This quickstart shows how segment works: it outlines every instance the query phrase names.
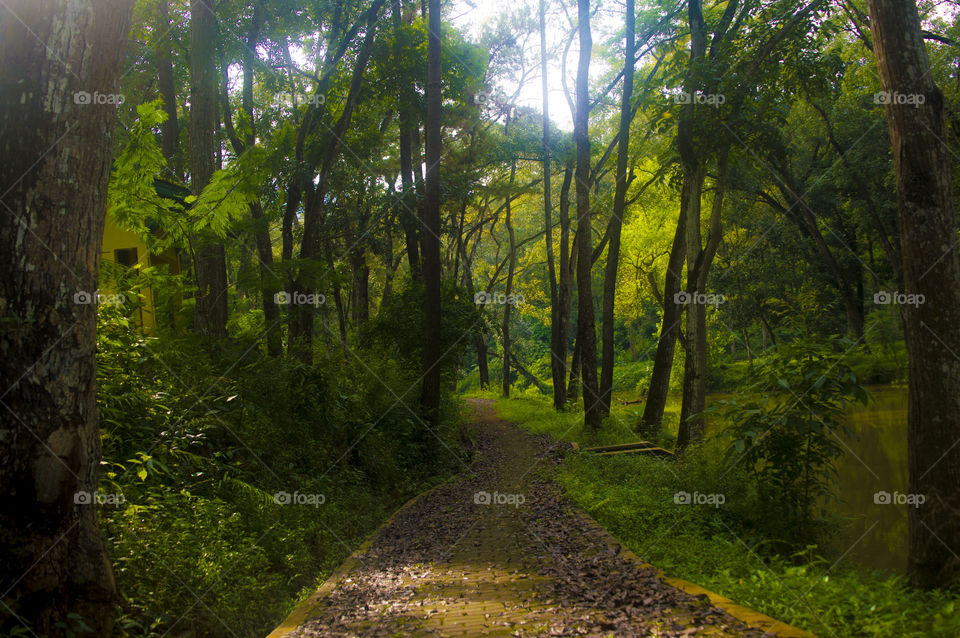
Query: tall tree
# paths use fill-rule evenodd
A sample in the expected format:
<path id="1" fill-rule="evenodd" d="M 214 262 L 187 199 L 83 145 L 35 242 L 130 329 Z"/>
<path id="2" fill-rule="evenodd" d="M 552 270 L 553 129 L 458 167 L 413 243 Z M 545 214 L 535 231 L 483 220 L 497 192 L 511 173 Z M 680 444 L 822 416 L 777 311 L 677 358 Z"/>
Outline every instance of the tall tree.
<path id="1" fill-rule="evenodd" d="M 190 71 L 190 155 L 191 189 L 197 197 L 209 183 L 216 167 L 217 147 L 216 133 L 218 128 L 216 54 L 217 30 L 217 18 L 210 0 L 191 0 Z M 223 244 L 210 234 L 204 233 L 199 242 L 194 267 L 197 290 L 194 324 L 199 333 L 212 336 L 222 336 L 226 334 L 227 313 L 227 280 L 225 250 Z"/>
<path id="2" fill-rule="evenodd" d="M 182 177 L 180 168 L 179 133 L 176 93 L 173 71 L 171 38 L 170 34 L 171 26 L 168 0 L 158 0 L 157 5 L 158 14 L 157 27 L 158 37 L 154 41 L 154 56 L 157 69 L 157 84 L 160 95 L 163 100 L 163 109 L 168 118 L 161 126 L 161 147 L 169 169 L 178 180 Z"/>
<path id="3" fill-rule="evenodd" d="M 372 51 L 379 12 L 386 0 L 374 0 L 362 17 L 364 25 L 364 36 L 355 61 L 349 87 L 341 112 L 332 127 L 326 127 L 319 146 L 311 155 L 320 155 L 316 175 L 301 173 L 298 188 L 304 199 L 303 228 L 300 257 L 304 263 L 294 284 L 295 291 L 301 294 L 311 294 L 317 283 L 314 270 L 317 265 L 325 261 L 330 272 L 333 264 L 328 242 L 321 232 L 326 215 L 329 188 L 335 163 L 340 154 L 344 136 L 349 128 L 360 94 L 363 76 Z M 312 361 L 312 350 L 315 308 L 307 304 L 296 306 L 292 314 L 290 341 L 299 358 L 304 361 Z M 345 34 L 337 52 L 329 51 L 325 54 L 324 70 L 317 93 L 325 95 L 330 73 L 352 39 L 353 35 Z M 346 349 L 342 304 L 337 283 L 333 294 L 341 327 L 342 346 Z M 322 113 L 315 109 L 306 116 L 300 135 L 304 139 Z M 298 140 L 298 152 L 302 153 L 304 141 Z M 358 31 L 362 22 L 357 22 L 350 33 Z M 342 11 L 339 5 L 334 11 Z"/>
<path id="4" fill-rule="evenodd" d="M 510 396 L 511 341 L 510 322 L 512 311 L 511 297 L 513 290 L 516 267 L 517 254 L 517 246 L 512 217 L 512 195 L 508 194 L 505 209 L 505 224 L 508 234 L 508 268 L 505 289 L 505 300 L 502 327 L 503 360 L 502 389 L 502 394 L 505 398 Z M 516 174 L 516 158 L 511 159 L 510 178 L 510 187 L 514 187 Z M 511 118 L 516 110 L 510 105 L 504 128 L 505 135 L 509 134 Z"/>
<path id="5" fill-rule="evenodd" d="M 578 221 L 577 230 L 578 251 L 581 256 L 577 266 L 578 310 L 578 333 L 577 340 L 580 352 L 580 375 L 583 392 L 586 425 L 598 430 L 603 417 L 598 389 L 595 321 L 592 294 L 592 261 L 590 257 L 592 240 L 589 192 L 591 168 L 590 143 L 588 130 L 590 103 L 588 87 L 592 43 L 589 0 L 578 0 L 579 59 L 575 93 L 576 99 L 576 115 L 574 123 L 574 136 L 576 144 L 576 196 Z"/>
<path id="6" fill-rule="evenodd" d="M 629 155 L 629 132 L 633 113 L 632 104 L 635 56 L 635 19 L 634 0 L 626 0 L 625 56 L 621 105 L 614 205 L 608 231 L 608 243 L 602 306 L 602 350 L 600 392 L 601 409 L 604 414 L 609 414 L 613 379 L 614 357 L 614 315 L 622 223 L 626 207 L 626 194 L 629 184 L 627 170 Z"/>
<path id="7" fill-rule="evenodd" d="M 5 326 L 0 333 L 0 558 L 5 612 L 30 623 L 33 635 L 65 635 L 58 625 L 77 628 L 71 614 L 79 614 L 96 636 L 111 636 L 116 593 L 112 573 L 91 496 L 97 492 L 101 454 L 95 382 L 96 295 L 116 108 L 116 90 L 133 3 L 129 0 L 37 2 L 30 0 L 9 0 L 0 7 L 0 127 L 2 209 L 0 225 L 0 310 Z"/>
<path id="8" fill-rule="evenodd" d="M 875 52 L 884 89 L 894 95 L 925 97 L 923 103 L 888 100 L 885 107 L 892 145 L 897 184 L 904 284 L 906 292 L 925 295 L 925 303 L 903 308 L 909 365 L 908 398 L 908 457 L 910 492 L 926 495 L 923 506 L 908 508 L 909 534 L 908 572 L 912 581 L 920 587 L 941 587 L 956 583 L 960 574 L 960 450 L 960 362 L 953 348 L 960 342 L 960 262 L 956 244 L 957 228 L 950 159 L 944 116 L 944 97 L 933 81 L 914 0 L 868 0 Z"/>
<path id="9" fill-rule="evenodd" d="M 441 28 L 440 0 L 429 0 L 428 29 L 428 69 L 426 135 L 426 161 L 427 167 L 423 227 L 423 282 L 425 287 L 423 384 L 421 398 L 421 405 L 431 425 L 435 430 L 439 425 L 439 416 L 442 346 L 440 337 L 441 331 L 440 194 L 439 174 L 441 153 L 441 115 L 442 104 L 440 32 Z"/>
<path id="10" fill-rule="evenodd" d="M 539 7 L 542 108 L 543 149 L 544 209 L 544 224 L 551 307 L 551 375 L 553 383 L 554 408 L 560 410 L 565 406 L 566 352 L 566 344 L 560 341 L 566 339 L 565 331 L 561 332 L 562 325 L 561 306 L 558 299 L 558 289 L 556 267 L 554 259 L 551 179 L 552 168 L 551 155 L 551 140 L 548 91 L 548 66 L 547 62 L 545 0 L 540 0 Z"/>

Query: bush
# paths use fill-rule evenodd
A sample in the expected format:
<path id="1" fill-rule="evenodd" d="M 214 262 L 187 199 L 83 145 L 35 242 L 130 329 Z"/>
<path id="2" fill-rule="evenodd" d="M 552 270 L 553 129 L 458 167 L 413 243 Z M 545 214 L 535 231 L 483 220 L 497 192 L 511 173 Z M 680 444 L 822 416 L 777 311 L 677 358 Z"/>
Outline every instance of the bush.
<path id="1" fill-rule="evenodd" d="M 217 350 L 189 335 L 148 338 L 135 331 L 127 318 L 103 307 L 99 329 L 98 390 L 104 457 L 101 492 L 124 495 L 123 506 L 102 505 L 100 512 L 123 602 L 119 627 L 130 636 L 160 636 L 189 628 L 203 636 L 263 636 L 284 617 L 298 597 L 304 596 L 403 501 L 461 466 L 448 451 L 457 449 L 458 413 L 450 395 L 445 395 L 439 438 L 427 433 L 416 415 L 418 393 L 409 391 L 419 378 L 419 367 L 410 370 L 398 357 L 362 355 L 365 362 L 345 362 L 339 350 L 329 356 L 319 348 L 314 365 L 262 356 L 251 337 L 216 344 Z M 312 503 L 284 505 L 284 493 L 312 496 Z M 372 339 L 367 348 L 385 353 L 384 343 Z"/>

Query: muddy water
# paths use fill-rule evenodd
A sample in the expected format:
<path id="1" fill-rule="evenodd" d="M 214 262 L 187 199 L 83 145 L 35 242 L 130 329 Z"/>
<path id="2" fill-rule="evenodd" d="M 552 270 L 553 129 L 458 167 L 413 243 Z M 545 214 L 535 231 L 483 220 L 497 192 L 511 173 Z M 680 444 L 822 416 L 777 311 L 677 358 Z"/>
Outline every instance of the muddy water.
<path id="1" fill-rule="evenodd" d="M 883 503 L 883 494 L 874 499 L 879 492 L 889 493 L 891 502 L 907 492 L 907 447 L 906 432 L 907 388 L 869 388 L 874 400 L 867 406 L 856 405 L 848 411 L 848 423 L 855 436 L 844 441 L 847 450 L 838 467 L 837 502 L 828 507 L 842 517 L 845 532 L 837 542 L 839 552 L 849 551 L 846 558 L 864 566 L 904 573 L 906 566 L 907 542 L 907 504 Z"/>
<path id="2" fill-rule="evenodd" d="M 826 504 L 826 508 L 840 518 L 844 531 L 834 545 L 838 555 L 846 553 L 843 561 L 851 561 L 865 567 L 904 573 L 906 566 L 907 540 L 907 504 L 875 503 L 875 495 L 885 491 L 893 500 L 907 492 L 906 418 L 907 406 L 907 391 L 905 387 L 868 387 L 872 399 L 868 405 L 855 404 L 849 408 L 847 423 L 854 435 L 841 441 L 846 451 L 837 466 L 838 480 L 835 490 L 837 501 Z M 666 407 L 666 419 L 672 426 L 669 430 L 675 435 L 680 408 L 679 396 L 671 396 Z M 733 398 L 733 394 L 711 394 L 708 398 L 708 405 L 723 399 Z M 723 426 L 707 418 L 708 435 Z"/>

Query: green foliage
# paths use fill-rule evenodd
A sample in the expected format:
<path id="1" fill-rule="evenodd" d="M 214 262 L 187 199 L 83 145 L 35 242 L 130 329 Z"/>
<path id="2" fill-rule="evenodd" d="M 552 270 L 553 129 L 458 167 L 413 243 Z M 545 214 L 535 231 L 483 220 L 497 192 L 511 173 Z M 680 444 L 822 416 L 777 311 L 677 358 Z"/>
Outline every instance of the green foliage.
<path id="1" fill-rule="evenodd" d="M 750 471 L 727 467 L 717 440 L 688 450 L 682 465 L 674 465 L 651 457 L 626 455 L 602 457 L 586 453 L 572 453 L 551 473 L 568 495 L 639 556 L 672 575 L 692 581 L 746 606 L 819 635 L 846 638 L 900 636 L 950 638 L 960 634 L 960 614 L 955 613 L 960 601 L 955 592 L 922 592 L 912 588 L 900 577 L 854 569 L 812 545 L 784 557 L 770 552 L 769 540 L 758 530 L 756 516 L 763 503 Z M 575 425 L 535 407 L 528 401 L 510 399 L 498 401 L 498 411 L 503 418 L 532 417 L 530 424 L 520 421 L 526 429 L 571 441 Z M 726 502 L 720 507 L 675 504 L 674 495 L 679 491 L 726 495 Z"/>
<path id="2" fill-rule="evenodd" d="M 386 358 L 367 369 L 320 355 L 315 366 L 261 356 L 244 340 L 211 353 L 199 339 L 189 336 L 154 338 L 138 334 L 120 308 L 100 310 L 98 361 L 98 396 L 104 453 L 101 492 L 124 495 L 122 506 L 102 505 L 100 513 L 124 606 L 119 625 L 126 636 L 159 636 L 186 626 L 205 636 L 263 636 L 287 613 L 295 600 L 313 589 L 390 511 L 458 465 L 450 452 L 426 454 L 420 422 L 396 398 L 403 395 L 410 379 L 396 358 Z M 456 409 L 447 402 L 440 436 L 449 451 L 457 449 Z M 274 496 L 280 493 L 323 496 L 323 504 L 282 504 Z"/>
<path id="3" fill-rule="evenodd" d="M 845 344 L 838 341 L 832 347 L 808 345 L 780 346 L 768 360 L 752 390 L 761 398 L 746 401 L 737 399 L 722 401 L 715 408 L 729 425 L 724 433 L 730 440 L 726 455 L 730 467 L 742 465 L 750 469 L 761 494 L 761 505 L 779 525 L 778 536 L 793 545 L 817 541 L 823 529 L 818 529 L 819 517 L 814 511 L 816 505 L 832 495 L 832 484 L 836 477 L 835 462 L 843 453 L 842 438 L 851 436 L 843 415 L 850 401 L 868 402 L 868 396 L 849 367 L 843 361 L 838 350 Z"/>

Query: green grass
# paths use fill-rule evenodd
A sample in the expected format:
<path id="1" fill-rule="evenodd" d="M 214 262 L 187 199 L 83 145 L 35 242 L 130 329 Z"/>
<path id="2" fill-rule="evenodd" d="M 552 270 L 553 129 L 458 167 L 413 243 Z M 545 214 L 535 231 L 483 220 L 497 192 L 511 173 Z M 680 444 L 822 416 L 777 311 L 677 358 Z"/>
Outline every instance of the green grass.
<path id="1" fill-rule="evenodd" d="M 718 471 L 721 458 L 715 443 L 690 452 L 682 466 L 644 456 L 597 456 L 587 453 L 571 453 L 552 476 L 569 496 L 633 551 L 670 574 L 695 582 L 749 607 L 821 636 L 853 637 L 858 636 L 960 636 L 960 601 L 954 593 L 916 591 L 898 577 L 855 569 L 812 547 L 798 555 L 783 557 L 767 551 L 770 540 L 755 532 L 762 527 L 762 512 L 756 512 L 756 500 L 743 473 Z M 594 434 L 581 428 L 582 412 L 555 414 L 547 399 L 525 397 L 496 401 L 500 417 L 519 423 L 528 431 L 586 445 L 621 442 L 626 437 L 619 429 Z M 675 505 L 673 497 L 678 491 L 727 494 L 723 508 Z"/>

